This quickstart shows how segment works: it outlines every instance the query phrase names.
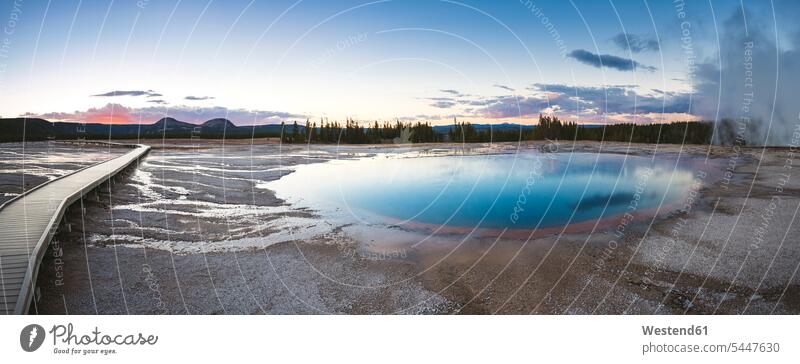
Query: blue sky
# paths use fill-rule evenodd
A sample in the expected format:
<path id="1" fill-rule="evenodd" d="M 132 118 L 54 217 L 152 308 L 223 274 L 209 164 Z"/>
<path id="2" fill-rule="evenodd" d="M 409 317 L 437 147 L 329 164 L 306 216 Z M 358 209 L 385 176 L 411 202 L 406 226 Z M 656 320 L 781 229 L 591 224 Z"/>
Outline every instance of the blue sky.
<path id="1" fill-rule="evenodd" d="M 165 114 L 196 123 L 212 117 L 227 117 L 239 125 L 311 118 L 375 120 L 402 119 L 446 123 L 454 117 L 477 122 L 531 122 L 542 111 L 582 122 L 649 122 L 703 118 L 689 103 L 696 86 L 690 76 L 687 53 L 682 49 L 682 23 L 689 22 L 693 60 L 699 64 L 717 62 L 719 41 L 727 36 L 721 25 L 727 18 L 777 29 L 774 41 L 790 48 L 797 31 L 786 16 L 798 7 L 788 2 L 775 2 L 777 17 L 773 18 L 769 1 L 687 1 L 682 19 L 673 1 L 466 1 L 408 0 L 376 1 L 158 1 L 40 1 L 4 0 L 1 9 L 5 36 L 0 61 L 0 86 L 4 95 L 1 116 L 35 115 L 57 120 L 116 122 L 151 122 Z M 735 16 L 743 3 L 748 17 Z"/>

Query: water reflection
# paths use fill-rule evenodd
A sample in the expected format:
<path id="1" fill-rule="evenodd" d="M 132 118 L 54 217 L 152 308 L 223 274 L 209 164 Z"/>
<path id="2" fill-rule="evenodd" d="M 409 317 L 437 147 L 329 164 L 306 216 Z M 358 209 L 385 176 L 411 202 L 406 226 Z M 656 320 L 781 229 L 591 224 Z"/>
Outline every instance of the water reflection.
<path id="1" fill-rule="evenodd" d="M 282 198 L 299 205 L 368 222 L 381 221 L 409 225 L 443 225 L 456 228 L 517 229 L 543 228 L 593 220 L 628 212 L 639 212 L 680 201 L 694 184 L 693 173 L 689 164 L 672 159 L 639 157 L 608 154 L 543 154 L 528 152 L 517 154 L 405 158 L 377 158 L 299 166 L 296 172 L 267 185 Z"/>

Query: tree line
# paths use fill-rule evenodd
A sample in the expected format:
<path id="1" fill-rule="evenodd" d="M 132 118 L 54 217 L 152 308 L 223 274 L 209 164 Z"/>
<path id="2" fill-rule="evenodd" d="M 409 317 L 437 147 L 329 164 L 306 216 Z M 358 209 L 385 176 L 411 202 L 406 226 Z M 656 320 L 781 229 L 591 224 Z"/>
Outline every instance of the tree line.
<path id="1" fill-rule="evenodd" d="M 427 122 L 408 123 L 399 121 L 380 124 L 377 121 L 366 127 L 349 118 L 343 125 L 336 121 L 332 122 L 322 119 L 319 124 L 306 121 L 305 125 L 299 125 L 296 121 L 291 125 L 281 124 L 281 141 L 287 143 L 378 144 L 383 143 L 427 143 L 444 142 L 467 143 L 506 142 L 536 140 L 574 140 L 609 141 L 645 143 L 700 144 L 710 144 L 713 131 L 713 124 L 708 122 L 676 122 L 660 124 L 644 124 L 624 123 L 605 125 L 580 125 L 574 122 L 564 122 L 555 116 L 539 115 L 538 125 L 515 128 L 501 128 L 485 127 L 479 128 L 468 122 L 460 122 L 456 121 L 445 130 L 440 127 L 438 131 Z"/>
<path id="2" fill-rule="evenodd" d="M 50 122 L 44 119 L 28 118 L 0 119 L 0 142 L 12 142 L 45 140 L 163 138 L 198 138 L 207 139 L 230 138 L 279 138 L 285 143 L 363 144 L 461 142 L 469 143 L 508 142 L 535 140 L 582 140 L 632 142 L 639 143 L 710 144 L 714 133 L 715 139 L 725 144 L 735 143 L 748 146 L 751 142 L 744 139 L 741 125 L 734 120 L 722 119 L 718 123 L 715 131 L 713 122 L 675 122 L 664 124 L 640 124 L 626 123 L 606 125 L 579 125 L 573 122 L 564 122 L 554 116 L 539 115 L 537 125 L 474 125 L 468 122 L 460 122 L 454 119 L 450 126 L 433 126 L 427 122 L 377 122 L 361 124 L 349 118 L 343 124 L 322 119 L 318 123 L 307 120 L 303 126 L 295 122 L 291 124 L 270 124 L 227 128 L 223 129 L 180 123 L 169 129 L 156 125 L 115 125 L 66 122 Z M 194 132 L 200 128 L 199 136 Z"/>
<path id="3" fill-rule="evenodd" d="M 319 124 L 307 120 L 304 126 L 300 125 L 295 121 L 290 127 L 281 123 L 281 140 L 285 143 L 373 144 L 390 143 L 428 143 L 445 141 L 443 135 L 435 131 L 432 125 L 426 122 L 406 123 L 398 120 L 394 123 L 385 122 L 381 125 L 376 121 L 368 127 L 361 126 L 358 122 L 348 118 L 343 125 L 336 121 L 330 122 L 322 118 Z"/>

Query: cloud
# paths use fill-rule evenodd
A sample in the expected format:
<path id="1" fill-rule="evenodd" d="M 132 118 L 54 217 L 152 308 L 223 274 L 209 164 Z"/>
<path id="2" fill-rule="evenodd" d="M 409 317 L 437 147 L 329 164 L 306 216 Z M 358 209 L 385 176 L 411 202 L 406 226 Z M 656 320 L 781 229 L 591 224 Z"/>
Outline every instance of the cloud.
<path id="1" fill-rule="evenodd" d="M 500 84 L 495 84 L 492 86 L 498 88 L 512 92 L 515 92 L 515 89 L 508 86 L 507 86 Z"/>
<path id="2" fill-rule="evenodd" d="M 439 108 L 445 109 L 450 108 L 458 104 L 454 101 L 442 100 L 438 100 L 440 101 L 436 101 L 430 105 L 434 107 Z"/>
<path id="3" fill-rule="evenodd" d="M 132 90 L 128 91 L 112 91 L 104 93 L 92 95 L 90 96 L 95 97 L 108 97 L 127 96 L 131 96 L 138 97 L 136 96 L 159 97 L 164 95 L 154 92 L 153 90 Z"/>
<path id="4" fill-rule="evenodd" d="M 412 116 L 404 116 L 398 117 L 395 119 L 406 122 L 427 121 L 452 121 L 455 119 L 472 116 L 471 115 L 457 114 L 419 114 Z"/>
<path id="5" fill-rule="evenodd" d="M 572 58 L 582 63 L 599 68 L 604 67 L 616 69 L 620 71 L 632 71 L 640 69 L 652 72 L 656 70 L 656 67 L 647 66 L 639 63 L 631 59 L 605 54 L 599 55 L 583 49 L 578 49 L 569 53 L 568 57 Z"/>
<path id="6" fill-rule="evenodd" d="M 658 41 L 654 39 L 642 37 L 634 34 L 624 33 L 620 33 L 612 38 L 612 41 L 620 48 L 624 50 L 629 50 L 634 53 L 639 53 L 647 51 L 658 51 L 660 48 Z"/>
<path id="7" fill-rule="evenodd" d="M 653 95 L 638 93 L 634 90 L 635 85 L 615 85 L 603 87 L 585 86 L 569 86 L 561 84 L 539 84 L 532 85 L 536 89 L 551 93 L 555 93 L 563 97 L 568 97 L 574 111 L 577 100 L 587 107 L 596 108 L 600 113 L 615 114 L 656 113 L 690 113 L 690 94 L 671 92 L 659 90 Z M 571 106 L 561 104 L 561 108 L 565 108 Z"/>
<path id="8" fill-rule="evenodd" d="M 573 119 L 579 116 L 582 121 L 629 121 L 636 120 L 640 122 L 660 121 L 664 119 L 694 119 L 690 114 L 690 96 L 686 94 L 666 91 L 653 92 L 653 94 L 642 94 L 635 91 L 635 85 L 614 85 L 605 87 L 585 86 L 570 86 L 562 84 L 549 84 L 537 83 L 528 88 L 531 94 L 523 96 L 502 96 L 471 101 L 471 103 L 482 105 L 474 111 L 477 116 L 488 118 L 519 118 L 534 117 L 541 113 L 555 114 Z"/>
<path id="9" fill-rule="evenodd" d="M 161 104 L 165 104 L 167 103 L 163 100 L 159 99 L 155 99 L 153 100 L 149 100 L 146 102 L 151 103 Z"/>
<path id="10" fill-rule="evenodd" d="M 185 99 L 187 100 L 198 101 L 214 99 L 214 97 L 208 96 L 186 96 Z"/>
<path id="11" fill-rule="evenodd" d="M 546 97 L 526 96 L 515 97 L 513 96 L 498 97 L 489 101 L 485 101 L 485 106 L 477 111 L 478 115 L 488 118 L 502 118 L 525 117 L 539 114 L 544 109 L 550 106 Z"/>
<path id="12" fill-rule="evenodd" d="M 84 111 L 62 112 L 53 112 L 41 114 L 35 116 L 53 121 L 72 121 L 93 123 L 114 124 L 131 124 L 137 121 L 135 117 L 131 112 L 131 109 L 119 104 L 109 103 L 104 106 L 97 108 L 90 108 Z"/>
<path id="13" fill-rule="evenodd" d="M 102 107 L 70 112 L 53 112 L 41 114 L 30 115 L 54 121 L 76 121 L 81 122 L 115 124 L 152 123 L 165 116 L 169 116 L 185 122 L 199 124 L 213 118 L 226 118 L 238 125 L 253 125 L 274 123 L 307 118 L 307 115 L 297 114 L 288 112 L 244 109 L 231 109 L 219 106 L 205 108 L 182 105 L 178 106 L 152 106 L 140 108 L 131 108 L 117 103 L 109 103 Z"/>
<path id="14" fill-rule="evenodd" d="M 457 96 L 463 96 L 465 95 L 456 90 L 450 89 L 441 89 L 440 92 L 445 93 L 451 94 Z"/>
<path id="15" fill-rule="evenodd" d="M 457 98 L 449 97 L 427 97 L 425 98 L 419 98 L 422 100 L 433 101 L 429 105 L 436 108 L 447 109 L 454 107 L 460 103 Z"/>
<path id="16" fill-rule="evenodd" d="M 453 95 L 453 97 L 448 96 L 444 97 L 433 97 L 419 98 L 423 100 L 433 101 L 429 105 L 436 108 L 447 109 L 453 108 L 457 106 L 484 106 L 487 104 L 487 100 L 493 99 L 495 97 L 488 97 L 465 94 L 453 89 L 441 89 L 440 92 L 446 94 Z M 501 85 L 495 85 L 493 86 L 498 87 L 513 91 L 513 89 L 509 87 Z M 466 108 L 462 111 L 468 111 Z"/>

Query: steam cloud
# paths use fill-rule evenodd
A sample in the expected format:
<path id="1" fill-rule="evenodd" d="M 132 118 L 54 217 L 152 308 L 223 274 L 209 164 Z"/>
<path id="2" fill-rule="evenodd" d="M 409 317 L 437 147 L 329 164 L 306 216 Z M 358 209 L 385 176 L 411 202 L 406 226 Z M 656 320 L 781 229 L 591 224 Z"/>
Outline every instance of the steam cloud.
<path id="1" fill-rule="evenodd" d="M 766 24 L 757 23 L 754 16 L 749 16 L 748 11 L 739 9 L 722 24 L 720 31 L 720 58 L 698 66 L 695 76 L 695 88 L 697 95 L 695 111 L 707 120 L 716 120 L 715 143 L 733 144 L 740 137 L 748 145 L 789 145 L 794 131 L 800 124 L 800 105 L 797 98 L 800 93 L 800 32 L 785 38 L 788 44 L 781 45 L 784 40 L 774 30 L 783 31 L 780 27 L 792 24 L 787 20 L 776 19 L 777 24 L 770 21 Z M 784 2 L 776 5 L 776 11 L 783 14 L 797 14 L 800 9 L 799 3 Z"/>

